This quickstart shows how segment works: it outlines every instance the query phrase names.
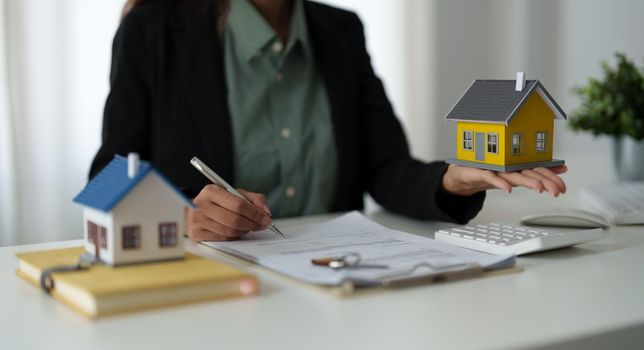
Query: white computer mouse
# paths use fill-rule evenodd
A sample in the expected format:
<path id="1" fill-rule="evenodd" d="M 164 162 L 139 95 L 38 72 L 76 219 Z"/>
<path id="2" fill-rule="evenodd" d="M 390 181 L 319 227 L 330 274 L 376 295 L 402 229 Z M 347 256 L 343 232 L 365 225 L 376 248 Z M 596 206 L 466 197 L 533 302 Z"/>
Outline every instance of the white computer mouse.
<path id="1" fill-rule="evenodd" d="M 588 228 L 609 228 L 609 223 L 605 218 L 597 214 L 584 210 L 569 208 L 552 208 L 526 215 L 521 218 L 521 224 L 528 225 L 542 226 L 563 227 Z"/>

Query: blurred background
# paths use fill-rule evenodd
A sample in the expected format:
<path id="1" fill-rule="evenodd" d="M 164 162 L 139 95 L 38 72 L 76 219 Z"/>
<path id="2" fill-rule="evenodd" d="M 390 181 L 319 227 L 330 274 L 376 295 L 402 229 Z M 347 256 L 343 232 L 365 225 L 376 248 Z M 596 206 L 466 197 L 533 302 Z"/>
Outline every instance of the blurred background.
<path id="1" fill-rule="evenodd" d="M 589 77 L 601 77 L 600 60 L 614 63 L 616 51 L 623 52 L 640 65 L 644 56 L 644 20 L 644 1 L 629 0 L 322 0 L 327 3 L 357 12 L 365 25 L 368 46 L 375 69 L 381 77 L 398 116 L 406 129 L 413 154 L 424 160 L 446 158 L 455 155 L 455 126 L 442 118 L 474 79 L 514 79 L 516 71 L 525 71 L 528 79 L 539 79 L 567 113 L 579 106 L 580 100 L 571 93 L 572 88 L 586 83 Z M 85 185 L 90 162 L 99 145 L 103 105 L 107 92 L 112 39 L 119 22 L 123 0 L 0 0 L 0 246 L 81 238 L 81 209 L 70 200 Z M 585 176 L 596 182 L 610 181 L 615 178 L 610 137 L 572 132 L 565 122 L 555 122 L 555 156 L 568 162 L 571 178 Z"/>

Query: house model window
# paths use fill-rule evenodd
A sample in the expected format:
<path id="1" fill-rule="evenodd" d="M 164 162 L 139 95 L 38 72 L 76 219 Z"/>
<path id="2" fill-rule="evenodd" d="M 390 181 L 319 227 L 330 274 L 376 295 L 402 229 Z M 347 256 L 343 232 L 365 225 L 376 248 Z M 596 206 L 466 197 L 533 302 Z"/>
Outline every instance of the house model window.
<path id="1" fill-rule="evenodd" d="M 107 249 L 108 247 L 108 243 L 107 231 L 106 227 L 102 226 L 98 226 L 98 229 L 100 237 L 100 247 L 103 249 Z"/>
<path id="2" fill-rule="evenodd" d="M 514 154 L 519 154 L 521 153 L 522 143 L 522 136 L 520 133 L 516 133 L 512 135 L 511 153 Z"/>
<path id="3" fill-rule="evenodd" d="M 122 249 L 138 249 L 140 246 L 140 226 L 136 225 L 132 225 L 130 226 L 124 226 L 122 230 Z"/>
<path id="4" fill-rule="evenodd" d="M 487 152 L 490 153 L 494 153 L 494 154 L 498 153 L 498 134 L 494 133 L 488 133 L 487 136 Z"/>
<path id="5" fill-rule="evenodd" d="M 465 150 L 472 151 L 473 149 L 473 135 L 472 131 L 463 131 L 463 149 Z"/>
<path id="6" fill-rule="evenodd" d="M 545 152 L 546 148 L 546 133 L 545 131 L 543 132 L 537 132 L 536 135 L 536 151 L 539 152 Z"/>
<path id="7" fill-rule="evenodd" d="M 178 227 L 176 223 L 163 223 L 159 225 L 159 247 L 173 247 L 177 245 L 178 237 Z"/>
<path id="8" fill-rule="evenodd" d="M 107 243 L 107 229 L 103 226 L 98 225 L 91 221 L 87 221 L 88 229 L 88 241 L 92 244 L 96 244 L 98 238 L 100 238 L 100 247 L 106 250 L 108 246 Z"/>
<path id="9" fill-rule="evenodd" d="M 88 241 L 92 244 L 96 244 L 97 241 L 98 227 L 94 222 L 88 221 L 87 224 L 88 237 Z"/>

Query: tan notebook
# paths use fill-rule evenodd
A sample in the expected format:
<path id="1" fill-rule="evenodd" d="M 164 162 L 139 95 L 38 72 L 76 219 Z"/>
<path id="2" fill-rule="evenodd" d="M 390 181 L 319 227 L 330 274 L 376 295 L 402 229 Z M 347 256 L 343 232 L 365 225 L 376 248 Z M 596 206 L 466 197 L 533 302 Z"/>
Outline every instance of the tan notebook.
<path id="1" fill-rule="evenodd" d="M 102 265 L 93 266 L 88 270 L 53 273 L 52 278 L 55 284 L 51 295 L 76 311 L 90 318 L 111 314 L 178 304 L 246 295 L 256 294 L 258 290 L 258 281 L 253 275 L 223 264 L 186 253 L 185 259 L 180 260 L 113 267 Z M 40 288 L 41 270 L 57 266 L 75 264 L 84 251 L 83 247 L 18 253 L 19 267 L 15 273 Z"/>

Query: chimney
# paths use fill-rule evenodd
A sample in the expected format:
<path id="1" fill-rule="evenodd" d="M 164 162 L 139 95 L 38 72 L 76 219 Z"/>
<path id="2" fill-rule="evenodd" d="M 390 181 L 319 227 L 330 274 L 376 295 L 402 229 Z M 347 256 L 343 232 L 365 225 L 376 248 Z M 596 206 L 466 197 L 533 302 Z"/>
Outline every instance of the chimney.
<path id="1" fill-rule="evenodd" d="M 525 85 L 525 76 L 524 72 L 517 72 L 516 76 L 516 80 L 515 91 L 521 91 L 524 89 Z"/>
<path id="2" fill-rule="evenodd" d="M 139 168 L 139 154 L 137 153 L 132 152 L 128 154 L 128 176 L 131 180 L 133 178 L 137 175 Z"/>

